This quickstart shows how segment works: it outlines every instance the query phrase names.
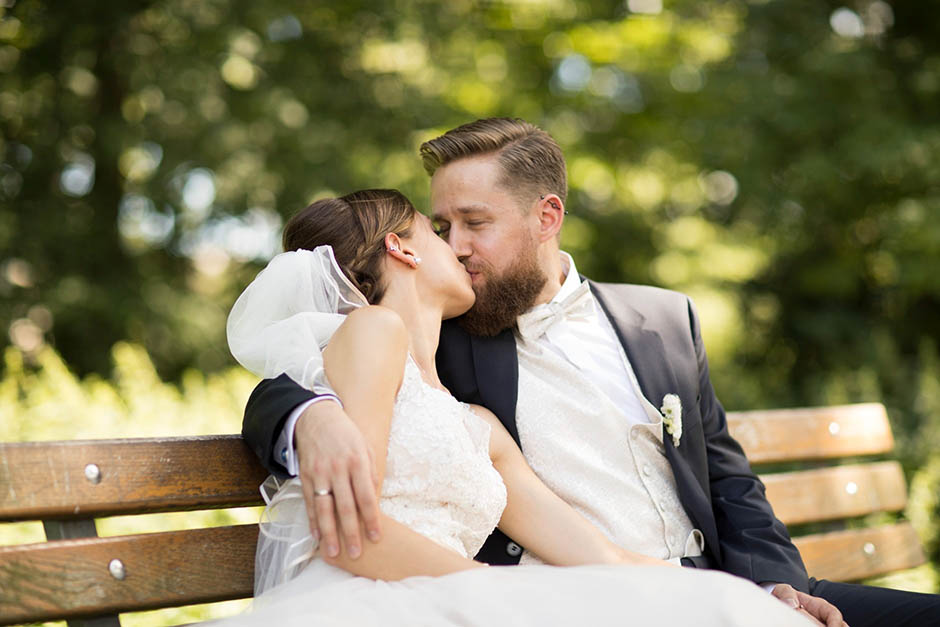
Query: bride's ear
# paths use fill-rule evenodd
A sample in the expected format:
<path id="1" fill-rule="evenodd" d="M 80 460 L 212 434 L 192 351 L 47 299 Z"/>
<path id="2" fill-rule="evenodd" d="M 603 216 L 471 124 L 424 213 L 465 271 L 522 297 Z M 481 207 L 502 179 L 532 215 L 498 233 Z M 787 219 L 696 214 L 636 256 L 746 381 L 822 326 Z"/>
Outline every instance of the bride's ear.
<path id="1" fill-rule="evenodd" d="M 419 258 L 415 255 L 414 251 L 404 246 L 399 236 L 394 233 L 388 233 L 385 238 L 385 245 L 387 253 L 393 258 L 406 264 L 413 268 L 417 268 L 420 262 Z"/>

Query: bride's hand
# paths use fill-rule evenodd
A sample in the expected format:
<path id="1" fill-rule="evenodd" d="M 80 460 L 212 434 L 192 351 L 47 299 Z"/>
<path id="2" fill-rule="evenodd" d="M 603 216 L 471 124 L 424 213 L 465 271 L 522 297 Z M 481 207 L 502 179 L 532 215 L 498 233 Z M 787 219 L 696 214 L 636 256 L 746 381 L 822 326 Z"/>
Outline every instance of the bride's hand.
<path id="1" fill-rule="evenodd" d="M 340 549 L 336 515 L 349 558 L 356 559 L 361 553 L 360 518 L 370 540 L 377 543 L 381 536 L 377 495 L 377 478 L 372 453 L 361 431 L 336 402 L 324 401 L 312 405 L 303 412 L 295 428 L 295 440 L 301 482 L 312 534 L 329 557 L 337 557 Z M 314 490 L 331 490 L 331 495 L 315 495 Z"/>

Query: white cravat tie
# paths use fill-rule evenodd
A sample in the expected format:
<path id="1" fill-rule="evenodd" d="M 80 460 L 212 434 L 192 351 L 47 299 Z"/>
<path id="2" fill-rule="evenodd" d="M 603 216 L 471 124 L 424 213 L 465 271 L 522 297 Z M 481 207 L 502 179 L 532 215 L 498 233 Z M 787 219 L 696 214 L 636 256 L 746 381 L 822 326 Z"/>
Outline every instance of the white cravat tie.
<path id="1" fill-rule="evenodd" d="M 572 338 L 565 338 L 569 333 L 566 325 L 559 323 L 578 321 L 591 321 L 595 316 L 594 301 L 587 282 L 583 281 L 572 293 L 562 300 L 539 305 L 517 318 L 517 325 L 520 336 L 527 342 L 534 342 L 544 334 L 554 346 L 561 350 L 572 363 L 582 370 L 589 367 L 589 357 Z"/>

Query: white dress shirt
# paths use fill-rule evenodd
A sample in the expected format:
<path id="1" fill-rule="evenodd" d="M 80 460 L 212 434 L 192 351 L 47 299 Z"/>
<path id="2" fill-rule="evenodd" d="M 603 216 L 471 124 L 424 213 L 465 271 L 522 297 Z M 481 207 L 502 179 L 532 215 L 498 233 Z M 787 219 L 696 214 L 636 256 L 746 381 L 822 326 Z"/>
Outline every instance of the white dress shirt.
<path id="1" fill-rule="evenodd" d="M 631 424 L 647 423 L 658 420 L 660 411 L 638 392 L 639 386 L 634 372 L 612 325 L 596 299 L 591 295 L 591 310 L 584 315 L 566 318 L 551 325 L 543 335 L 535 341 L 541 346 L 565 358 L 580 370 L 601 389 L 614 404 L 622 408 Z M 572 257 L 562 250 L 561 255 L 566 277 L 559 291 L 550 302 L 559 304 L 581 287 L 582 282 Z"/>
<path id="2" fill-rule="evenodd" d="M 332 401 L 338 403 L 342 408 L 342 402 L 334 393 L 321 393 L 321 395 L 300 404 L 289 415 L 275 444 L 275 451 L 279 461 L 291 476 L 297 476 L 299 472 L 299 464 L 297 458 L 294 440 L 295 427 L 300 417 L 307 408 L 316 403 L 323 401 Z"/>

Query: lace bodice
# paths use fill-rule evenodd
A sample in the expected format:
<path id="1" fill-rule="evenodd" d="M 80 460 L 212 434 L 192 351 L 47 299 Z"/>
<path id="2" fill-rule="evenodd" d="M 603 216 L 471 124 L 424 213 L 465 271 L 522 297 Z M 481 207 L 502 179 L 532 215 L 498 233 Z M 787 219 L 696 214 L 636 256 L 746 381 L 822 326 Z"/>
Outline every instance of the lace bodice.
<path id="1" fill-rule="evenodd" d="M 466 405 L 459 402 L 449 394 L 425 384 L 415 362 L 409 357 L 394 409 L 389 438 L 385 475 L 381 492 L 380 507 L 385 514 L 440 544 L 471 558 L 477 553 L 498 522 L 506 503 L 506 489 L 489 456 L 490 426 Z"/>

